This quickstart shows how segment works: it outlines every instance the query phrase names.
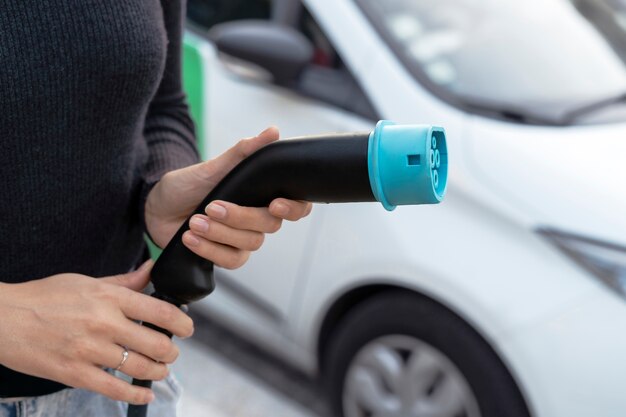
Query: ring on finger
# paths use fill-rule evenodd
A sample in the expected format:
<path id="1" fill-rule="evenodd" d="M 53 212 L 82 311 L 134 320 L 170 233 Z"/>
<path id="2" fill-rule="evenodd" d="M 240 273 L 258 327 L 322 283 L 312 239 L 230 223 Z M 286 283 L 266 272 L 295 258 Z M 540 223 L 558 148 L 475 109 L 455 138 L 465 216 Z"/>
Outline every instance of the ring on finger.
<path id="1" fill-rule="evenodd" d="M 120 362 L 116 368 L 114 369 L 117 371 L 119 371 L 128 359 L 129 353 L 126 347 L 122 346 L 123 350 L 122 354 L 122 358 Z"/>

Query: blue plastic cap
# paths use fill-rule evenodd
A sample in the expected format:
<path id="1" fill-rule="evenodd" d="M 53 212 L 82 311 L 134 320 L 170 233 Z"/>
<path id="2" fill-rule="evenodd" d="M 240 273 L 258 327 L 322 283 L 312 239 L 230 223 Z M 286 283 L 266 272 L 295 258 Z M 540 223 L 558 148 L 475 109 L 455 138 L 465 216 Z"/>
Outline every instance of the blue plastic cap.
<path id="1" fill-rule="evenodd" d="M 447 186 L 448 162 L 448 155 L 444 129 L 440 127 L 428 125 L 401 125 L 388 121 L 379 121 L 374 131 L 369 135 L 368 164 L 370 184 L 375 198 L 382 203 L 385 209 L 391 211 L 398 205 L 431 204 L 437 204 L 443 199 Z"/>

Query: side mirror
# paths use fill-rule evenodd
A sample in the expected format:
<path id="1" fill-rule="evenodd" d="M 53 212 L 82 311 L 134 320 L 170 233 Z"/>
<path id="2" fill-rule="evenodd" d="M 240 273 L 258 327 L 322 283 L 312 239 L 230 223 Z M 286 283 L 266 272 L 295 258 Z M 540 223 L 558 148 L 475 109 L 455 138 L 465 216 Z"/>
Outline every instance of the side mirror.
<path id="1" fill-rule="evenodd" d="M 225 23 L 214 26 L 209 33 L 210 38 L 214 41 L 219 52 L 254 64 L 268 71 L 273 77 L 276 84 L 287 85 L 296 81 L 303 70 L 313 60 L 313 47 L 307 38 L 294 28 L 267 21 L 257 20 L 244 20 Z"/>

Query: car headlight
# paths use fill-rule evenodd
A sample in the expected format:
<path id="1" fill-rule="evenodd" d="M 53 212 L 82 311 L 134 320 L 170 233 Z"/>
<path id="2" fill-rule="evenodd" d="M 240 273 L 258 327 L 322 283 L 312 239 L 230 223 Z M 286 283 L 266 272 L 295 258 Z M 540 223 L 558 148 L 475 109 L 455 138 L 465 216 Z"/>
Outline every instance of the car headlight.
<path id="1" fill-rule="evenodd" d="M 626 247 L 621 246 L 611 243 L 600 241 L 546 228 L 542 228 L 537 231 L 583 268 L 589 272 L 603 283 L 623 297 L 626 297 Z"/>

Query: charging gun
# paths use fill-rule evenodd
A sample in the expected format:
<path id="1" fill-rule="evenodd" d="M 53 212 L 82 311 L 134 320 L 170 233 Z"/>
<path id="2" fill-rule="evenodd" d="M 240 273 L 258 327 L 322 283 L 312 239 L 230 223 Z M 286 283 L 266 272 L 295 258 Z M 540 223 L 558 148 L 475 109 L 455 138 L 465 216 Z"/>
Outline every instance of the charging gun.
<path id="1" fill-rule="evenodd" d="M 391 211 L 398 205 L 437 204 L 442 200 L 446 191 L 448 170 L 448 153 L 444 128 L 428 125 L 402 125 L 380 120 L 373 132 L 319 135 L 282 140 L 265 146 L 238 164 L 206 197 L 192 214 L 201 214 L 211 201 L 222 200 L 249 207 L 266 207 L 274 199 L 280 197 L 296 200 L 328 203 L 380 201 L 384 208 Z M 214 290 L 213 263 L 196 255 L 182 244 L 182 234 L 190 228 L 187 219 L 160 255 L 151 272 L 151 279 L 155 289 L 154 296 L 179 306 L 196 301 L 208 295 Z M 147 406 L 129 405 L 128 417 L 146 417 Z M 132 384 L 149 387 L 152 381 L 134 380 Z M 171 334 L 148 323 L 143 324 L 172 337 Z"/>

